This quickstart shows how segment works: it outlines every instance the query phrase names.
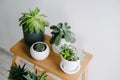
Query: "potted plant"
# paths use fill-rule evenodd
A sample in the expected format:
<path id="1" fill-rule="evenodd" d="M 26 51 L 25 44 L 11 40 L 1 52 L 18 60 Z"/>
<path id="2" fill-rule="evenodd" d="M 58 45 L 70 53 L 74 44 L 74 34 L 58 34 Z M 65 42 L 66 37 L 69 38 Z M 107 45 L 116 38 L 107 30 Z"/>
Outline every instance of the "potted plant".
<path id="1" fill-rule="evenodd" d="M 45 27 L 48 26 L 48 22 L 44 19 L 47 17 L 45 14 L 41 14 L 40 11 L 41 10 L 37 8 L 34 10 L 30 10 L 29 12 L 23 13 L 22 14 L 22 15 L 19 19 L 20 24 L 18 25 L 22 26 L 24 38 L 25 43 L 28 45 L 32 45 L 34 42 L 41 41 L 43 42 L 44 41 L 44 37 Z"/>
<path id="2" fill-rule="evenodd" d="M 19 65 L 14 64 L 16 65 L 12 66 L 10 72 L 9 70 L 10 74 L 8 78 L 10 80 L 26 80 L 24 76 L 26 76 L 28 73 L 26 68 L 25 67 L 25 63 L 22 67 Z"/>
<path id="3" fill-rule="evenodd" d="M 25 64 L 21 67 L 20 65 L 16 65 L 15 63 L 15 65 L 11 67 L 10 74 L 8 78 L 8 80 L 46 80 L 47 74 L 46 76 L 46 71 L 44 72 L 40 75 L 37 74 L 37 71 L 36 73 L 32 72 L 26 68 L 25 69 Z"/>
<path id="4" fill-rule="evenodd" d="M 75 72 L 79 71 L 80 67 L 80 59 L 84 57 L 82 56 L 84 56 L 82 52 L 80 52 L 73 46 L 69 46 L 65 44 L 66 45 L 61 46 L 61 51 L 60 52 L 62 60 L 61 59 L 60 67 L 65 73 L 72 74 L 77 73 Z"/>
<path id="5" fill-rule="evenodd" d="M 51 34 L 52 36 L 50 40 L 50 44 L 54 44 L 52 46 L 53 51 L 57 53 L 61 52 L 60 51 L 61 44 L 62 45 L 66 44 L 69 45 L 69 43 L 74 43 L 75 41 L 74 35 L 70 30 L 71 27 L 69 26 L 67 22 L 63 23 L 59 23 L 56 25 L 54 25 L 50 26 L 51 31 L 52 30 Z"/>
<path id="6" fill-rule="evenodd" d="M 24 77 L 28 80 L 46 80 L 47 74 L 46 76 L 46 72 L 43 72 L 40 76 L 36 73 L 29 71 L 27 75 Z"/>
<path id="7" fill-rule="evenodd" d="M 44 42 L 36 42 L 33 44 L 32 45 L 30 49 L 30 53 L 33 58 L 37 60 L 43 60 L 47 58 L 49 54 L 50 50 L 49 52 L 49 48 L 48 45 Z"/>

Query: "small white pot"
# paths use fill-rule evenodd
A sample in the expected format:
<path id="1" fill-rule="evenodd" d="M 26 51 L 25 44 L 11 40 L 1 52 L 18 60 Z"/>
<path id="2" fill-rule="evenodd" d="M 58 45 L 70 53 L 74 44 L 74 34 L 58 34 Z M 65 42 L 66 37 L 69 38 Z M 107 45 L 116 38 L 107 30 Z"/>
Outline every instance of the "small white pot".
<path id="1" fill-rule="evenodd" d="M 47 58 L 49 54 L 50 51 L 48 45 L 44 42 L 36 42 L 33 44 L 32 45 L 30 49 L 30 53 L 32 57 L 36 60 L 43 60 Z M 33 47 L 36 43 L 37 44 L 38 43 L 42 43 L 46 45 L 46 49 L 44 51 L 40 52 L 34 50 Z"/>
<path id="2" fill-rule="evenodd" d="M 59 44 L 60 45 L 57 45 L 53 44 L 52 46 L 52 50 L 56 53 L 60 53 L 60 47 L 65 44 L 69 45 L 70 43 L 65 41 L 65 39 L 61 39 L 61 40 Z"/>
<path id="3" fill-rule="evenodd" d="M 69 61 L 65 59 L 61 56 L 62 60 L 60 65 L 61 67 L 64 72 L 69 74 L 73 74 L 77 72 L 78 70 L 79 72 L 80 66 L 80 60 L 74 61 Z M 63 66 L 61 66 L 61 65 L 62 65 Z"/>

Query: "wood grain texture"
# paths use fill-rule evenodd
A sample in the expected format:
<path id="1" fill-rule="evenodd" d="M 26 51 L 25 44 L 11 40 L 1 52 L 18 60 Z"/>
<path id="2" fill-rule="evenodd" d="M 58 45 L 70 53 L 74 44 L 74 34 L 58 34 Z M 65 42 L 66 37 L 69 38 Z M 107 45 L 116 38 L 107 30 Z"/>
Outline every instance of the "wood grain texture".
<path id="1" fill-rule="evenodd" d="M 24 43 L 24 39 L 21 40 L 12 47 L 11 46 L 11 50 L 10 48 L 11 52 L 13 52 L 13 54 L 23 58 L 28 61 L 37 66 L 42 68 L 47 71 L 59 77 L 63 80 L 77 80 L 78 78 L 82 73 L 92 58 L 92 55 L 84 51 L 83 54 L 84 52 L 85 56 L 83 60 L 81 60 L 81 68 L 77 73 L 73 74 L 67 74 L 62 71 L 59 66 L 61 59 L 59 54 L 56 54 L 52 51 L 51 46 L 49 43 L 50 37 L 51 36 L 46 35 L 45 37 L 45 41 L 48 45 L 50 48 L 50 53 L 48 57 L 47 58 L 47 59 L 39 61 L 33 59 L 30 55 L 30 47 L 29 47 Z"/>

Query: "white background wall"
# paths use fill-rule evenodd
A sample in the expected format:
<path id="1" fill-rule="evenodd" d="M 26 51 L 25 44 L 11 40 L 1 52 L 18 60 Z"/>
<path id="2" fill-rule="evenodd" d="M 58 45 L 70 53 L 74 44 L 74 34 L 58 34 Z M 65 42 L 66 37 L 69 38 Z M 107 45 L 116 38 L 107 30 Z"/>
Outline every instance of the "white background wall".
<path id="1" fill-rule="evenodd" d="M 26 12 L 24 11 L 28 11 L 29 8 L 35 9 L 33 8 L 39 7 L 42 11 L 44 13 L 49 16 L 47 18 L 51 25 L 53 24 L 57 24 L 59 22 L 63 22 L 67 21 L 72 27 L 72 30 L 75 34 L 77 38 L 76 45 L 76 46 L 89 52 L 95 56 L 93 58 L 89 65 L 89 73 L 88 80 L 120 80 L 120 30 L 120 1 L 118 0 L 0 0 L 0 47 L 4 48 L 9 51 L 9 48 L 24 36 L 22 36 L 22 31 L 21 27 L 18 26 L 18 19 L 21 15 L 21 12 Z M 46 33 L 50 33 L 50 29 L 46 28 Z"/>

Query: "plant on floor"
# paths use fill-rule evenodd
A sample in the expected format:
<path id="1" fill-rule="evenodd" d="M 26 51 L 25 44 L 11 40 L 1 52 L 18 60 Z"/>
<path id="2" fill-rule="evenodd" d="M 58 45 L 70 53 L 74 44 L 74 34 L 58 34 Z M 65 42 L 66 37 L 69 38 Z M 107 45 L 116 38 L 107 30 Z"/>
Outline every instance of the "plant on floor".
<path id="1" fill-rule="evenodd" d="M 12 66 L 10 71 L 8 72 L 10 72 L 9 79 L 10 80 L 25 80 L 27 79 L 23 76 L 26 76 L 28 73 L 26 68 L 25 67 L 25 63 L 22 67 L 19 65 L 14 64 L 16 65 Z"/>
<path id="2" fill-rule="evenodd" d="M 44 14 L 41 14 L 40 9 L 38 8 L 34 9 L 36 10 L 31 10 L 31 8 L 29 12 L 22 13 L 22 15 L 19 19 L 19 23 L 20 21 L 19 26 L 22 26 L 23 30 L 24 38 L 26 44 L 31 45 L 35 42 L 40 41 L 44 41 L 44 37 L 45 27 L 47 27 L 49 25 L 48 21 L 45 20 L 45 18 L 48 17 Z"/>
<path id="3" fill-rule="evenodd" d="M 26 68 L 25 69 L 25 64 L 21 67 L 20 65 L 16 65 L 15 63 L 15 65 L 11 67 L 10 74 L 8 78 L 8 80 L 46 80 L 47 74 L 46 76 L 46 72 L 44 72 L 39 76 L 37 73 L 36 71 L 36 73 L 32 72 Z"/>
<path id="4" fill-rule="evenodd" d="M 32 72 L 29 71 L 27 75 L 27 76 L 24 77 L 28 80 L 46 80 L 46 75 L 47 77 L 46 72 L 43 72 L 40 76 L 36 73 Z"/>
<path id="5" fill-rule="evenodd" d="M 54 25 L 50 26 L 51 31 L 52 29 L 51 35 L 52 33 L 52 39 L 51 37 L 50 42 L 51 44 L 55 43 L 55 45 L 59 45 L 60 42 L 63 37 L 67 42 L 69 42 L 74 43 L 75 41 L 74 35 L 73 34 L 70 30 L 71 27 L 69 26 L 67 22 L 63 23 L 59 23 L 56 25 Z"/>

